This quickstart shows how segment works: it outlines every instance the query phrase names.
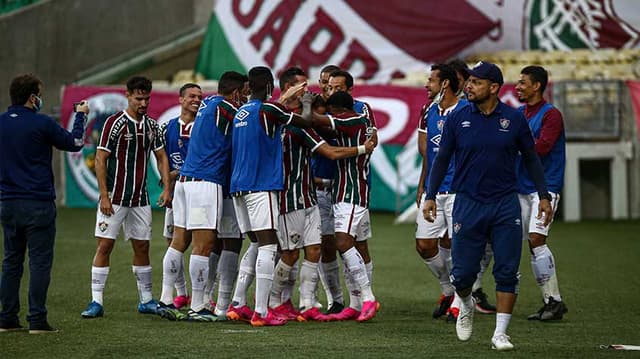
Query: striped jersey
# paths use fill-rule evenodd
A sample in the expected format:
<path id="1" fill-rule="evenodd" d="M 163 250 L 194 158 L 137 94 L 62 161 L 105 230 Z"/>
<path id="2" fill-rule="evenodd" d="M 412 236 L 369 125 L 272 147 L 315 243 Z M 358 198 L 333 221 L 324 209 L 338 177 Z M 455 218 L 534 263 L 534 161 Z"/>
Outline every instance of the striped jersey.
<path id="1" fill-rule="evenodd" d="M 160 128 L 164 142 L 164 148 L 168 158 L 170 171 L 180 170 L 186 158 L 193 121 L 187 124 L 178 117 L 177 117 L 162 124 Z"/>
<path id="2" fill-rule="evenodd" d="M 368 178 L 369 174 L 370 154 L 369 154 L 337 160 L 337 174 L 333 184 L 333 195 L 334 203 L 344 202 L 358 205 L 362 207 L 368 208 L 369 202 L 369 187 Z M 337 132 L 337 142 L 338 146 L 347 147 L 353 147 L 363 144 L 367 138 L 367 130 L 371 124 L 369 120 L 366 116 L 352 112 L 347 112 L 342 114 L 330 117 L 333 129 Z"/>
<path id="3" fill-rule="evenodd" d="M 258 99 L 253 99 L 239 108 L 233 120 L 232 157 L 231 194 L 237 196 L 252 192 L 265 191 L 283 191 L 283 161 L 282 138 L 282 127 L 291 121 L 293 114 L 287 111 L 281 104 L 270 102 L 264 102 Z"/>
<path id="4" fill-rule="evenodd" d="M 283 214 L 296 210 L 309 208 L 317 204 L 317 199 L 314 187 L 312 170 L 311 169 L 311 155 L 317 148 L 325 142 L 313 129 L 301 129 L 291 125 L 284 126 L 282 139 L 283 151 L 284 189 L 280 194 L 280 213 Z"/>
<path id="5" fill-rule="evenodd" d="M 111 116 L 105 121 L 101 134 L 98 148 L 110 153 L 107 159 L 107 189 L 113 204 L 128 207 L 149 206 L 149 199 L 147 189 L 147 173 L 149 156 L 151 151 L 157 151 L 163 148 L 163 141 L 159 126 L 156 121 L 145 115 L 141 121 L 134 120 L 124 110 Z"/>
<path id="6" fill-rule="evenodd" d="M 209 96 L 203 100 L 196 116 L 191 134 L 187 156 L 179 174 L 186 176 L 204 180 L 218 184 L 224 187 L 228 184 L 228 179 L 231 150 L 231 124 L 238 107 L 221 96 Z"/>

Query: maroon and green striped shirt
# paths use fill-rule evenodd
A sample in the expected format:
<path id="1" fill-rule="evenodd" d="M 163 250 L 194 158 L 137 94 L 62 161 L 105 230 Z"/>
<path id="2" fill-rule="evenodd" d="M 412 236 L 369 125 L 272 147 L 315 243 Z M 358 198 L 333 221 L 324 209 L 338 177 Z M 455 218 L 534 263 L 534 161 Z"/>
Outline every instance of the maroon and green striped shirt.
<path id="1" fill-rule="evenodd" d="M 367 178 L 369 174 L 370 154 L 336 160 L 338 169 L 334 184 L 333 191 L 334 203 L 344 202 L 358 205 L 362 207 L 368 208 L 369 202 L 369 186 Z M 332 126 L 335 130 L 337 134 L 337 139 L 338 146 L 347 147 L 354 147 L 364 144 L 367 138 L 367 129 L 371 126 L 371 122 L 366 116 L 353 112 L 348 112 L 335 116 L 331 116 Z"/>
<path id="2" fill-rule="evenodd" d="M 313 129 L 301 129 L 291 125 L 284 126 L 282 135 L 283 155 L 284 185 L 284 189 L 280 194 L 280 213 L 283 214 L 296 210 L 308 208 L 317 204 L 317 199 L 314 186 L 310 160 L 312 152 L 325 142 Z"/>
<path id="3" fill-rule="evenodd" d="M 112 204 L 129 207 L 136 207 L 149 205 L 149 198 L 146 186 L 147 182 L 147 171 L 150 152 L 159 150 L 163 148 L 163 141 L 159 126 L 156 121 L 145 115 L 141 121 L 135 121 L 123 111 L 110 117 L 105 121 L 100 138 L 98 149 L 104 150 L 110 153 L 107 162 L 107 190 L 109 191 Z"/>

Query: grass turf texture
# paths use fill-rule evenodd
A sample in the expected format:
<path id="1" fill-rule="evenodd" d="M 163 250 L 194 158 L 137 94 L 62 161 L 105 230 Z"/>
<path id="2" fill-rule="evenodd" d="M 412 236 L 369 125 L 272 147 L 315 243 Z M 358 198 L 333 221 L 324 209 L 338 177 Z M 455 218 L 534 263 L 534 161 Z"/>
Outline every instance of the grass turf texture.
<path id="1" fill-rule="evenodd" d="M 474 334 L 469 342 L 458 342 L 453 324 L 431 318 L 440 287 L 414 250 L 414 224 L 392 225 L 393 215 L 375 214 L 372 218 L 374 236 L 370 243 L 374 267 L 374 292 L 382 304 L 381 312 L 371 322 L 289 323 L 283 327 L 254 329 L 245 323 L 201 323 L 171 322 L 156 316 L 137 314 L 137 289 L 131 270 L 132 251 L 129 244 L 119 239 L 111 257 L 111 269 L 105 293 L 105 318 L 84 320 L 79 315 L 90 300 L 90 267 L 95 248 L 93 236 L 95 210 L 75 209 L 59 209 L 55 259 L 48 301 L 49 323 L 60 329 L 60 333 L 36 336 L 25 333 L 0 333 L 1 358 L 74 357 L 192 357 L 201 356 L 230 357 L 326 357 L 331 358 L 354 357 L 491 357 L 503 355 L 489 349 L 495 322 L 494 315 L 475 314 Z M 614 222 L 597 221 L 575 224 L 555 223 L 551 235 L 550 244 L 557 262 L 561 292 L 570 310 L 562 321 L 553 323 L 530 322 L 525 318 L 541 306 L 540 292 L 532 278 L 527 248 L 523 248 L 521 288 L 509 331 L 516 349 L 509 357 L 632 357 L 635 353 L 598 349 L 599 344 L 640 344 L 640 313 L 636 300 L 640 287 L 638 256 L 640 245 L 636 234 L 640 232 L 640 221 Z M 165 240 L 161 239 L 163 214 L 154 211 L 153 222 L 152 260 L 155 297 L 160 293 Z M 21 294 L 21 324 L 26 325 L 28 271 L 26 269 Z M 484 278 L 484 289 L 495 304 L 493 279 L 490 273 Z"/>

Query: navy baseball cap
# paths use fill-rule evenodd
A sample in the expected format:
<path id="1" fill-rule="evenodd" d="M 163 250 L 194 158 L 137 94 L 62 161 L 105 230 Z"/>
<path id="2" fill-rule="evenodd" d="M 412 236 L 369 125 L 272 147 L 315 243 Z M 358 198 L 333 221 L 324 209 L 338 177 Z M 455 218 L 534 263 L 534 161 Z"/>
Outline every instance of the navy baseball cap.
<path id="1" fill-rule="evenodd" d="M 478 78 L 483 79 L 489 80 L 502 86 L 504 82 L 502 73 L 499 67 L 492 63 L 480 61 L 472 68 L 468 70 L 469 74 Z"/>

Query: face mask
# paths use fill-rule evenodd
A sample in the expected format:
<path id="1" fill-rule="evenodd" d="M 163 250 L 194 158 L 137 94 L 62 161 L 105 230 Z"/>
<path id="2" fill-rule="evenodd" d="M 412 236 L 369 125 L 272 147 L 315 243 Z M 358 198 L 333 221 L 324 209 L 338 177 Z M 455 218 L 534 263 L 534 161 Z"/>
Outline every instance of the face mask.
<path id="1" fill-rule="evenodd" d="M 441 101 L 443 97 L 445 89 L 441 83 L 441 89 L 434 99 L 433 102 L 437 104 L 439 104 Z"/>
<path id="2" fill-rule="evenodd" d="M 37 100 L 37 102 L 33 104 L 33 109 L 37 112 L 41 110 L 43 105 L 43 99 L 35 95 L 34 96 Z"/>

